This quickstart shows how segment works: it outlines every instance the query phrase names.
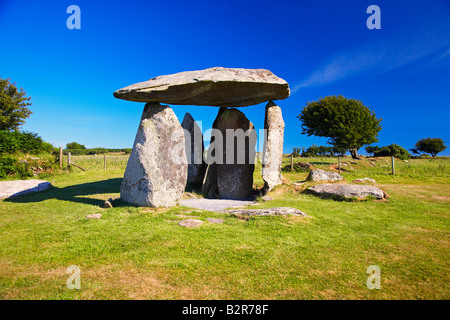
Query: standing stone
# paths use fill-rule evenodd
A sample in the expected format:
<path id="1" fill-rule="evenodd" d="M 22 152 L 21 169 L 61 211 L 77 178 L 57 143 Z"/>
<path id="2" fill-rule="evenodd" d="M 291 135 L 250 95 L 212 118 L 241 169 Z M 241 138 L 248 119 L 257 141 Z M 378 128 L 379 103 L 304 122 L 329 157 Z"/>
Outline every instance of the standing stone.
<path id="1" fill-rule="evenodd" d="M 203 136 L 200 127 L 196 123 L 190 113 L 186 113 L 184 117 L 183 121 L 181 125 L 184 130 L 185 140 L 185 147 L 186 155 L 188 166 L 188 172 L 187 183 L 191 185 L 196 188 L 202 185 L 206 168 L 205 164 L 203 160 L 204 145 L 203 140 Z"/>
<path id="2" fill-rule="evenodd" d="M 246 117 L 242 112 L 236 109 L 228 109 L 222 113 L 217 122 L 217 128 L 223 136 L 223 162 L 217 164 L 217 184 L 219 193 L 221 198 L 242 199 L 247 197 L 251 194 L 253 185 L 253 177 L 255 157 L 256 153 L 255 148 L 257 137 L 254 126 Z"/>
<path id="3" fill-rule="evenodd" d="M 204 197 L 210 198 L 214 198 L 217 192 L 218 195 L 217 180 L 217 165 L 214 160 L 216 156 L 216 151 L 214 147 L 215 143 L 215 137 L 214 130 L 217 130 L 217 126 L 218 120 L 226 109 L 228 108 L 224 107 L 219 109 L 217 116 L 213 123 L 212 127 L 213 131 L 211 135 L 210 145 L 209 145 L 207 157 L 206 156 L 207 166 L 206 171 L 203 182 L 202 189 L 202 193 Z"/>
<path id="4" fill-rule="evenodd" d="M 120 191 L 122 200 L 131 203 L 142 206 L 158 207 L 162 206 L 166 207 L 176 205 L 181 198 L 183 194 L 187 179 L 187 166 L 185 150 L 184 132 L 176 116 L 171 108 L 157 103 L 147 103 L 142 114 L 140 125 L 136 136 L 132 152 L 128 161 Z"/>
<path id="5" fill-rule="evenodd" d="M 281 108 L 271 101 L 266 105 L 265 114 L 265 121 L 264 126 L 266 137 L 264 141 L 262 168 L 262 176 L 265 183 L 264 189 L 268 191 L 272 190 L 275 186 L 282 184 L 282 176 L 281 172 L 283 152 L 284 129 L 285 125 L 282 116 Z"/>

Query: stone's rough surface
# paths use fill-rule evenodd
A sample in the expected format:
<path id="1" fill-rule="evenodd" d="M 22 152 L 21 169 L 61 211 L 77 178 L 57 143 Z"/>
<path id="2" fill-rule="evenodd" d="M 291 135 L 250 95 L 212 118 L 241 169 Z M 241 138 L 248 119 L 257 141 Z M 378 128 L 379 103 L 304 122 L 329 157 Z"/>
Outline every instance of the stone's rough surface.
<path id="1" fill-rule="evenodd" d="M 101 219 L 102 215 L 103 214 L 90 214 L 86 216 L 86 219 Z"/>
<path id="2" fill-rule="evenodd" d="M 342 176 L 337 173 L 330 171 L 326 171 L 319 169 L 314 169 L 316 170 L 311 170 L 306 180 L 309 181 L 336 181 L 345 180 Z"/>
<path id="3" fill-rule="evenodd" d="M 283 152 L 284 130 L 285 124 L 282 117 L 281 108 L 271 101 L 266 106 L 264 127 L 266 136 L 264 142 L 262 169 L 262 176 L 265 183 L 265 189 L 271 190 L 276 186 L 282 184 L 282 176 L 281 171 Z"/>
<path id="4" fill-rule="evenodd" d="M 190 228 L 195 228 L 201 226 L 203 223 L 203 221 L 196 219 L 188 219 L 186 220 L 182 220 L 179 222 L 178 223 L 179 226 Z"/>
<path id="5" fill-rule="evenodd" d="M 288 98 L 290 93 L 288 83 L 268 70 L 262 69 L 251 69 L 215 67 L 203 70 L 183 72 L 169 75 L 158 76 L 147 81 L 134 84 L 114 92 L 115 97 L 121 99 L 140 102 L 158 102 L 176 105 L 197 105 L 223 107 L 241 107 L 258 104 L 267 101 Z"/>
<path id="6" fill-rule="evenodd" d="M 365 178 L 356 179 L 351 182 L 358 183 L 375 183 L 377 182 L 373 179 L 365 177 Z"/>
<path id="7" fill-rule="evenodd" d="M 236 109 L 228 109 L 223 112 L 218 119 L 217 124 L 217 129 L 221 132 L 223 139 L 223 164 L 217 163 L 217 184 L 219 192 L 221 198 L 236 199 L 243 199 L 248 197 L 252 193 L 253 182 L 254 162 L 256 155 L 255 148 L 257 137 L 255 129 L 253 125 L 242 112 Z M 229 134 L 234 132 L 238 136 L 235 140 L 234 135 Z"/>
<path id="8" fill-rule="evenodd" d="M 297 209 L 288 207 L 276 207 L 278 208 L 260 209 L 232 209 L 223 211 L 223 212 L 228 213 L 251 216 L 254 215 L 262 216 L 273 215 L 284 215 L 282 216 L 289 215 L 304 216 L 308 216 L 308 215 L 301 211 Z"/>
<path id="9" fill-rule="evenodd" d="M 225 219 L 217 218 L 207 218 L 206 220 L 210 222 L 210 223 L 219 224 L 223 224 L 224 220 Z"/>
<path id="10" fill-rule="evenodd" d="M 217 164 L 211 159 L 216 156 L 215 148 L 211 147 L 214 145 L 215 138 L 215 134 L 211 136 L 210 145 L 208 151 L 207 161 L 208 163 L 202 187 L 202 195 L 209 198 L 213 198 L 216 192 L 218 192 L 217 185 Z M 217 124 L 218 120 L 223 113 L 228 108 L 220 108 L 212 126 L 212 130 L 217 130 Z"/>
<path id="11" fill-rule="evenodd" d="M 132 152 L 128 161 L 120 191 L 121 200 L 142 206 L 160 207 L 159 206 L 167 207 L 176 205 L 182 197 L 187 179 L 187 165 L 186 160 L 184 134 L 180 124 L 172 109 L 167 106 L 163 106 L 157 103 L 147 103 L 143 112 L 140 125 L 135 140 Z"/>
<path id="12" fill-rule="evenodd" d="M 271 201 L 274 199 L 271 197 L 272 196 L 266 195 L 261 198 L 261 200 L 264 202 Z"/>
<path id="13" fill-rule="evenodd" d="M 336 184 L 319 184 L 307 189 L 308 192 L 313 194 L 319 196 L 327 198 L 331 197 L 344 198 L 365 198 L 369 196 L 374 197 L 380 199 L 384 198 L 384 194 L 382 190 L 374 186 L 366 185 L 358 185 Z"/>
<path id="14" fill-rule="evenodd" d="M 186 155 L 188 166 L 188 172 L 187 183 L 195 187 L 202 185 L 205 173 L 206 166 L 203 160 L 204 145 L 203 140 L 203 136 L 200 127 L 196 123 L 190 113 L 186 113 L 184 117 L 183 121 L 181 125 L 184 130 L 185 140 L 185 147 Z"/>
<path id="15" fill-rule="evenodd" d="M 32 179 L 30 180 L 25 180 L 3 181 L 0 182 L 0 199 L 8 198 L 26 194 L 31 193 L 42 191 L 52 187 L 51 183 L 43 180 L 38 180 Z"/>

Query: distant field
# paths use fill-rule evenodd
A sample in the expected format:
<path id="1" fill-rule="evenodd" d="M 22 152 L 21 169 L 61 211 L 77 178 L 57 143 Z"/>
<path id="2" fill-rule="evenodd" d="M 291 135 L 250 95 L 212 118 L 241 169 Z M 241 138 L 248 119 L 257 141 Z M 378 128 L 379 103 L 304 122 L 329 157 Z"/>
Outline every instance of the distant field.
<path id="1" fill-rule="evenodd" d="M 290 158 L 285 158 L 283 175 L 288 183 L 278 187 L 269 194 L 275 200 L 261 203 L 255 208 L 265 208 L 286 206 L 300 209 L 312 217 L 301 219 L 290 217 L 256 217 L 246 221 L 230 215 L 205 211 L 199 212 L 183 207 L 164 209 L 139 208 L 116 201 L 113 209 L 101 209 L 101 203 L 110 197 L 117 198 L 128 155 L 107 155 L 107 172 L 103 171 L 103 155 L 95 156 L 73 156 L 73 162 L 89 170 L 84 172 L 77 168 L 54 175 L 47 179 L 57 188 L 39 193 L 0 202 L 0 298 L 5 299 L 450 299 L 450 163 L 448 158 L 430 159 L 396 160 L 396 176 L 391 176 L 390 158 L 379 158 L 371 165 L 367 159 L 353 161 L 350 157 L 342 159 L 343 175 L 347 181 L 364 177 L 374 178 L 390 197 L 389 201 L 344 202 L 320 199 L 302 192 L 310 183 L 293 185 L 306 179 L 307 171 L 290 171 Z M 77 264 L 81 270 L 81 290 L 69 290 L 66 286 L 66 267 Z M 366 287 L 367 269 L 371 265 L 378 265 L 381 271 L 381 290 L 370 290 Z M 192 215 L 206 221 L 199 229 L 179 228 L 177 214 Z M 337 158 L 295 158 L 294 162 L 309 162 L 317 168 L 328 169 L 337 163 Z M 262 186 L 259 163 L 255 172 L 255 186 Z M 102 212 L 102 220 L 86 220 L 85 215 Z M 223 225 L 206 222 L 209 217 L 225 218 Z"/>

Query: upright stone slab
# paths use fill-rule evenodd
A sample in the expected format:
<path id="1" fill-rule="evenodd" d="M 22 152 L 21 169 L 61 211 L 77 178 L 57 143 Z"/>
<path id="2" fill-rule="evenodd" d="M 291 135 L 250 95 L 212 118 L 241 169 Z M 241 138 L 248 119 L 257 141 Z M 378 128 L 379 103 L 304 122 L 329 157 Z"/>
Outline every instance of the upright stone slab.
<path id="1" fill-rule="evenodd" d="M 282 184 L 282 176 L 281 172 L 283 152 L 284 129 L 285 125 L 282 116 L 281 108 L 271 101 L 266 106 L 264 127 L 266 136 L 264 142 L 262 169 L 262 176 L 265 183 L 265 189 L 268 191 L 272 189 L 276 186 Z"/>
<path id="2" fill-rule="evenodd" d="M 217 129 L 221 132 L 223 139 L 223 163 L 217 163 L 217 184 L 219 192 L 221 198 L 242 199 L 247 197 L 251 194 L 253 185 L 253 177 L 255 157 L 256 153 L 255 148 L 257 137 L 255 129 L 253 125 L 242 112 L 236 109 L 228 109 L 222 113 L 217 122 Z"/>
<path id="3" fill-rule="evenodd" d="M 187 183 L 194 187 L 198 187 L 202 185 L 205 173 L 206 166 L 203 160 L 204 145 L 203 140 L 203 136 L 200 127 L 196 123 L 190 113 L 186 113 L 184 117 L 183 121 L 181 125 L 184 130 L 185 140 L 185 146 L 186 156 L 188 164 L 188 172 Z"/>
<path id="4" fill-rule="evenodd" d="M 162 206 L 167 207 L 176 205 L 182 197 L 187 179 L 187 165 L 185 153 L 185 143 L 183 130 L 171 107 L 155 103 L 147 103 L 142 114 L 140 125 L 136 136 L 132 152 L 128 161 L 120 191 L 122 200 L 136 205 L 158 207 Z"/>
<path id="5" fill-rule="evenodd" d="M 214 147 L 215 143 L 215 136 L 214 131 L 217 130 L 217 126 L 218 120 L 222 114 L 227 108 L 222 106 L 219 110 L 217 115 L 213 123 L 212 128 L 212 132 L 211 136 L 210 145 L 208 149 L 208 153 L 206 159 L 207 163 L 207 167 L 204 178 L 202 188 L 202 193 L 205 197 L 210 198 L 214 198 L 214 197 L 218 190 L 217 185 L 217 165 L 214 160 L 216 156 L 216 151 Z"/>

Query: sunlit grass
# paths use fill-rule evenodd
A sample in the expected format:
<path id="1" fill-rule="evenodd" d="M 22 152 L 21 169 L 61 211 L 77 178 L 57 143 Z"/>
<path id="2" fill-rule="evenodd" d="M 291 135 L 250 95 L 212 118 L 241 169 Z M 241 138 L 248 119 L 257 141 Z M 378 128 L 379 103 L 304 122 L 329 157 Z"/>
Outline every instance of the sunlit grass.
<path id="1" fill-rule="evenodd" d="M 288 206 L 305 211 L 311 218 L 281 217 L 256 217 L 246 221 L 227 214 L 193 210 L 185 207 L 166 209 L 137 208 L 115 200 L 113 209 L 101 209 L 102 203 L 110 197 L 118 199 L 121 180 L 126 163 L 126 156 L 118 156 L 115 170 L 112 162 L 103 172 L 103 156 L 75 156 L 73 162 L 90 170 L 84 172 L 76 168 L 48 177 L 55 189 L 0 202 L 0 297 L 4 299 L 448 299 L 450 278 L 449 223 L 450 204 L 449 167 L 444 159 L 419 159 L 396 163 L 397 175 L 389 174 L 389 159 L 377 159 L 377 166 L 371 166 L 364 160 L 343 159 L 352 169 L 342 172 L 347 181 L 363 177 L 375 178 L 379 186 L 390 195 L 389 201 L 343 202 L 322 199 L 303 194 L 300 187 L 288 184 L 277 187 L 270 194 L 272 201 L 259 203 L 255 208 Z M 81 269 L 81 290 L 69 290 L 66 286 L 66 267 L 77 264 Z M 369 290 L 366 286 L 368 265 L 378 265 L 381 269 L 381 290 Z M 206 222 L 199 228 L 188 229 L 177 226 L 178 214 L 190 215 Z M 315 167 L 325 169 L 338 162 L 336 158 L 298 158 L 293 161 L 311 162 Z M 291 172 L 287 168 L 282 174 L 291 182 L 306 180 L 307 172 Z M 224 218 L 224 224 L 212 224 L 205 220 L 210 217 Z M 101 220 L 86 220 L 85 215 L 102 212 Z M 260 165 L 256 165 L 255 184 L 261 186 Z M 285 158 L 285 164 L 290 166 L 290 158 Z"/>

